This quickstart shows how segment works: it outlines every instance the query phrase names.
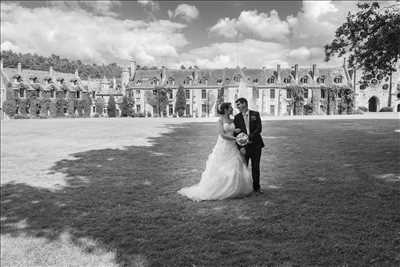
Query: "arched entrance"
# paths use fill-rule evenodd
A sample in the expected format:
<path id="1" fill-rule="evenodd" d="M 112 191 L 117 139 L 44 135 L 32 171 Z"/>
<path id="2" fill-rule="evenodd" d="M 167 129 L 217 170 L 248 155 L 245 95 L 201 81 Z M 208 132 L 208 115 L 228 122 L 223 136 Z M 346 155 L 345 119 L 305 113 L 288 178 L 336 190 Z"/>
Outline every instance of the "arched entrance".
<path id="1" fill-rule="evenodd" d="M 368 111 L 371 112 L 377 112 L 378 110 L 379 99 L 376 97 L 374 96 L 370 98 L 368 102 L 368 108 L 369 106 Z"/>

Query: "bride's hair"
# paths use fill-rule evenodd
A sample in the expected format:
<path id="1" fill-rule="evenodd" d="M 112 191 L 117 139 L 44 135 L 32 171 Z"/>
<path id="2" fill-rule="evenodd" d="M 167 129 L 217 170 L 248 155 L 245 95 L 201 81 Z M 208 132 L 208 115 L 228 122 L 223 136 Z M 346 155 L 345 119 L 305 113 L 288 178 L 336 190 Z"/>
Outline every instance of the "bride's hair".
<path id="1" fill-rule="evenodd" d="M 217 114 L 224 115 L 225 113 L 227 108 L 228 110 L 231 105 L 231 103 L 229 102 L 225 102 L 221 104 L 220 104 L 217 111 L 219 113 Z"/>

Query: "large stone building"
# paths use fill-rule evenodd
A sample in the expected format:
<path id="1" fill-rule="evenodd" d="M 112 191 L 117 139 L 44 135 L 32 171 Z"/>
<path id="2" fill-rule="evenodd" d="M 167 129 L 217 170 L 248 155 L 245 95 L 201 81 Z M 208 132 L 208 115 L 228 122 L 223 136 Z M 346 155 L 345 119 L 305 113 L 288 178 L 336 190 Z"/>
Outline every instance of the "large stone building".
<path id="1" fill-rule="evenodd" d="M 190 69 L 180 70 L 163 68 L 155 70 L 137 70 L 135 62 L 131 61 L 130 66 L 125 67 L 120 78 L 109 81 L 105 78 L 84 80 L 80 79 L 77 70 L 75 74 L 54 72 L 51 67 L 49 72 L 29 70 L 22 70 L 20 63 L 17 68 L 3 68 L 1 63 L 1 104 L 6 98 L 7 84 L 11 84 L 12 89 L 17 97 L 24 98 L 24 92 L 17 88 L 27 88 L 33 90 L 53 91 L 65 90 L 76 95 L 77 100 L 85 93 L 93 99 L 103 98 L 106 105 L 110 96 L 114 96 L 117 103 L 121 103 L 123 95 L 127 95 L 134 99 L 135 104 L 134 109 L 136 113 L 146 116 L 157 116 L 159 113 L 155 104 L 151 102 L 152 96 L 156 97 L 161 87 L 167 89 L 168 103 L 165 110 L 159 112 L 164 116 L 176 116 L 175 108 L 176 94 L 179 87 L 183 87 L 185 91 L 186 103 L 185 112 L 187 116 L 200 117 L 214 116 L 217 99 L 222 96 L 224 101 L 232 102 L 240 96 L 248 98 L 250 107 L 259 111 L 263 116 L 272 115 L 293 115 L 293 107 L 288 86 L 299 85 L 307 88 L 304 92 L 304 103 L 312 106 L 313 114 L 326 114 L 326 91 L 320 88 L 336 86 L 350 86 L 354 92 L 355 98 L 355 107 L 363 107 L 372 112 L 378 111 L 384 107 L 391 106 L 396 111 L 400 112 L 400 77 L 399 72 L 395 72 L 392 77 L 370 77 L 368 84 L 359 84 L 361 71 L 348 70 L 344 67 L 330 68 L 318 68 L 315 64 L 309 67 L 300 67 L 296 64 L 291 68 L 281 68 L 279 64 L 275 69 L 269 68 L 252 69 L 246 68 L 205 69 Z M 92 100 L 91 115 L 99 113 Z M 27 86 L 18 87 L 22 83 Z M 56 94 L 50 94 L 53 98 Z"/>

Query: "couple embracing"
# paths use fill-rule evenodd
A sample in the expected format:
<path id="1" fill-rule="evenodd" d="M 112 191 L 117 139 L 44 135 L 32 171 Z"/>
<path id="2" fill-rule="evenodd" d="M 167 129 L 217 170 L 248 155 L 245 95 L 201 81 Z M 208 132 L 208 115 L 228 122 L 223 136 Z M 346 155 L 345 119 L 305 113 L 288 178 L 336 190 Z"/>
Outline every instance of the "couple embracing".
<path id="1" fill-rule="evenodd" d="M 261 152 L 264 145 L 261 135 L 262 127 L 259 112 L 248 109 L 248 101 L 244 98 L 240 98 L 236 100 L 236 106 L 240 112 L 232 120 L 230 116 L 234 113 L 231 103 L 226 102 L 221 104 L 218 110 L 220 117 L 218 121 L 218 137 L 217 142 L 208 158 L 205 169 L 201 176 L 201 179 L 199 183 L 189 187 L 182 188 L 178 193 L 196 201 L 207 200 L 219 200 L 229 198 L 242 197 L 248 195 L 253 191 L 258 194 L 262 192 L 260 188 L 260 162 Z M 249 161 L 251 161 L 251 171 L 249 167 Z"/>

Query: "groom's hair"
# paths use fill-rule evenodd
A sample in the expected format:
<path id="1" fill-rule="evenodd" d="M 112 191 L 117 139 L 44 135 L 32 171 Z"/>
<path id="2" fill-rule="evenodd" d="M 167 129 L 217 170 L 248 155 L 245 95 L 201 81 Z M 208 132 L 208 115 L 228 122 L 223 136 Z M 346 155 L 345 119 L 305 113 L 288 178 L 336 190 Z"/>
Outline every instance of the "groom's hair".
<path id="1" fill-rule="evenodd" d="M 240 97 L 242 98 L 238 98 L 235 102 L 236 103 L 242 103 L 240 104 L 246 103 L 244 104 L 248 105 L 248 102 L 246 98 Z"/>

